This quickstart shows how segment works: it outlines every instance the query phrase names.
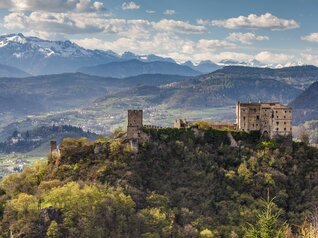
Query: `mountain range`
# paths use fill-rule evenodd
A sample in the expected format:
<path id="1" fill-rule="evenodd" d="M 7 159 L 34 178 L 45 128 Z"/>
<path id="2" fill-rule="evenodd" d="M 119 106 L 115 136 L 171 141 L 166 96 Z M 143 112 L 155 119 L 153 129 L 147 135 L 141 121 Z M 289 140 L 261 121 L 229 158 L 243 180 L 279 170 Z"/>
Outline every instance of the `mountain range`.
<path id="1" fill-rule="evenodd" d="M 68 40 L 64 41 L 58 41 L 46 40 L 35 37 L 27 37 L 22 34 L 1 35 L 0 38 L 0 64 L 6 65 L 18 68 L 32 75 L 43 75 L 76 72 L 81 68 L 94 66 L 98 69 L 102 68 L 105 64 L 117 62 L 122 62 L 136 60 L 146 63 L 154 62 L 169 63 L 178 69 L 179 66 L 179 70 L 173 73 L 192 76 L 196 70 L 193 64 L 194 69 L 177 64 L 173 59 L 157 56 L 152 54 L 148 55 L 139 55 L 129 52 L 120 55 L 112 51 L 94 50 L 86 49 Z M 165 74 L 166 72 L 158 70 L 146 71 L 143 69 L 138 69 L 142 73 L 158 73 Z M 133 73 L 127 73 L 121 77 L 136 75 Z M 108 75 L 114 77 L 118 76 L 118 73 L 114 72 L 114 75 Z M 181 68 L 185 69 L 185 72 L 182 72 Z M 13 76 L 8 74 L 7 73 L 6 77 Z M 210 69 L 214 71 L 214 66 Z M 186 73 L 190 71 L 190 74 Z"/>
<path id="2" fill-rule="evenodd" d="M 161 70 L 160 66 L 156 69 L 149 69 L 142 64 L 158 62 L 163 63 L 168 63 L 179 69 L 174 72 L 169 71 L 168 74 L 178 74 L 190 76 L 194 76 L 194 71 L 203 74 L 210 73 L 225 66 L 234 65 L 234 66 L 267 67 L 276 68 L 282 65 L 266 65 L 254 59 L 244 62 L 238 61 L 231 59 L 224 59 L 217 63 L 210 61 L 205 61 L 194 63 L 190 61 L 181 64 L 170 58 L 161 57 L 153 54 L 147 55 L 137 55 L 131 52 L 126 52 L 120 55 L 110 50 L 107 51 L 86 49 L 69 40 L 61 41 L 46 40 L 35 37 L 28 37 L 21 34 L 12 34 L 0 36 L 0 64 L 15 67 L 32 75 L 40 75 L 57 74 L 75 72 L 91 72 L 94 70 L 104 73 L 99 76 L 122 77 L 134 76 L 137 74 L 149 74 L 154 73 L 165 74 L 168 72 Z M 127 62 L 128 65 L 131 64 L 132 60 L 136 60 L 140 61 L 137 68 L 130 73 L 128 66 L 124 73 L 116 71 L 112 74 L 109 63 L 116 63 L 121 66 L 120 62 Z M 14 75 L 6 74 L 0 74 L 0 76 L 12 77 Z"/>

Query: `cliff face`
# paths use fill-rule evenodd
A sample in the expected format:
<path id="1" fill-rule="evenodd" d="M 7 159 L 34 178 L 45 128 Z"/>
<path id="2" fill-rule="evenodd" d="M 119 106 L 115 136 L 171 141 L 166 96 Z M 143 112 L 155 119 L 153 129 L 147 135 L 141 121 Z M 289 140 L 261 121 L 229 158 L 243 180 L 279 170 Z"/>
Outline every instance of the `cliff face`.
<path id="1" fill-rule="evenodd" d="M 56 237 L 94 237 L 128 237 L 199 237 L 202 231 L 208 230 L 217 237 L 228 237 L 232 234 L 241 237 L 244 232 L 242 228 L 248 223 L 254 224 L 256 217 L 256 212 L 262 205 L 262 199 L 266 198 L 268 190 L 277 207 L 282 210 L 281 222 L 287 220 L 289 224 L 301 224 L 305 218 L 305 214 L 317 204 L 318 179 L 318 150 L 302 144 L 294 144 L 290 148 L 277 141 L 260 142 L 257 135 L 235 132 L 231 133 L 240 146 L 236 148 L 231 147 L 227 131 L 179 129 L 165 129 L 151 130 L 146 131 L 152 140 L 140 145 L 138 154 L 132 153 L 129 145 L 118 135 L 114 135 L 112 139 L 101 139 L 95 142 L 90 142 L 84 139 L 65 139 L 61 146 L 61 156 L 51 156 L 48 164 L 36 166 L 16 175 L 11 175 L 3 180 L 1 186 L 3 193 L 1 197 L 2 204 L 6 204 L 1 211 L 1 234 L 7 234 L 10 229 L 15 234 L 24 234 L 29 237 L 37 237 L 31 234 L 60 234 Z M 59 216 L 43 216 L 46 211 L 50 211 Z"/>

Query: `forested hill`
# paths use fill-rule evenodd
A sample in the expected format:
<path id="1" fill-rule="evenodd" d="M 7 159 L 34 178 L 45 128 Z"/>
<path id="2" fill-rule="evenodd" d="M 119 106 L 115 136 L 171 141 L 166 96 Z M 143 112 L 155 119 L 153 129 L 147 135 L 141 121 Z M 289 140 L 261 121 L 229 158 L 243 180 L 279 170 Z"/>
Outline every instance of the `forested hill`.
<path id="1" fill-rule="evenodd" d="M 238 66 L 228 66 L 218 70 L 213 73 L 218 74 L 223 74 L 229 76 L 243 76 L 243 77 L 247 75 L 251 77 L 266 78 L 277 79 L 275 80 L 281 81 L 298 88 L 306 88 L 310 86 L 314 82 L 318 81 L 318 67 L 310 65 L 306 65 L 302 66 L 298 66 L 282 68 L 277 69 L 265 68 L 250 67 Z"/>
<path id="2" fill-rule="evenodd" d="M 51 155 L 48 164 L 40 164 L 19 174 L 8 175 L 1 183 L 1 191 L 0 232 L 3 237 L 8 237 L 10 232 L 15 237 L 223 237 L 248 237 L 244 227 L 251 231 L 247 222 L 258 227 L 268 220 L 259 220 L 258 212 L 263 209 L 263 201 L 269 194 L 274 200 L 270 207 L 274 216 L 279 210 L 281 214 L 278 219 L 270 217 L 271 224 L 266 224 L 271 229 L 261 231 L 271 235 L 254 237 L 284 237 L 275 235 L 278 231 L 298 233 L 298 224 L 305 228 L 310 223 L 303 223 L 312 209 L 318 205 L 318 150 L 301 143 L 295 143 L 290 147 L 279 141 L 260 141 L 258 134 L 231 132 L 233 137 L 240 142 L 240 147 L 234 148 L 229 146 L 228 132 L 209 129 L 203 127 L 181 130 L 173 129 L 146 130 L 151 140 L 140 145 L 140 150 L 138 154 L 133 153 L 119 131 L 107 138 L 93 142 L 83 139 L 65 139 L 61 146 L 61 157 L 55 154 Z M 290 225 L 290 229 L 283 225 L 285 221 Z"/>

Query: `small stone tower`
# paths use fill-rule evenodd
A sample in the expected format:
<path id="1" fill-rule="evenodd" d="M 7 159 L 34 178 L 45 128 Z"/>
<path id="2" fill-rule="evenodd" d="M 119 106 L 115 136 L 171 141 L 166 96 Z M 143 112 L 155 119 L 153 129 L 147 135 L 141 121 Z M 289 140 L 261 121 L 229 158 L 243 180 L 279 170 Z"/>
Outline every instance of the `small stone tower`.
<path id="1" fill-rule="evenodd" d="M 138 139 L 140 136 L 141 129 L 143 128 L 143 111 L 141 110 L 128 110 L 128 119 L 127 134 L 127 138 L 130 139 Z"/>
<path id="2" fill-rule="evenodd" d="M 56 152 L 57 152 L 58 148 L 57 147 L 57 142 L 55 141 L 50 141 L 50 147 L 51 153 Z"/>

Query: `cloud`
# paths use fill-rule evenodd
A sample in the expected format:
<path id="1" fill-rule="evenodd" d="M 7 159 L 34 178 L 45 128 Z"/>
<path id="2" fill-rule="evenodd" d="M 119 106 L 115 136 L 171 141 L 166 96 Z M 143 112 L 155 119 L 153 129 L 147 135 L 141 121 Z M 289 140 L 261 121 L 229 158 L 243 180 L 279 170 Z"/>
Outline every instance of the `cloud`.
<path id="1" fill-rule="evenodd" d="M 202 39 L 198 41 L 198 47 L 202 49 L 214 48 L 219 47 L 235 47 L 235 44 L 232 43 L 227 41 L 221 40 L 210 40 Z"/>
<path id="2" fill-rule="evenodd" d="M 301 38 L 303 40 L 305 40 L 311 42 L 318 42 L 318 33 L 312 33 L 308 35 Z"/>
<path id="3" fill-rule="evenodd" d="M 290 19 L 290 20 L 278 18 L 270 13 L 266 13 L 264 14 L 259 16 L 255 14 L 251 14 L 247 16 L 240 16 L 236 18 L 232 18 L 221 20 L 214 20 L 210 21 L 202 19 L 197 20 L 197 22 L 203 25 L 208 24 L 213 25 L 211 26 L 223 27 L 228 29 L 251 28 L 260 28 L 276 30 L 284 30 L 297 28 L 299 27 L 299 23 L 294 20 Z"/>
<path id="4" fill-rule="evenodd" d="M 150 34 L 145 37 L 141 37 L 137 40 L 130 36 L 124 36 L 118 39 L 110 41 L 111 40 L 104 40 L 93 38 L 87 38 L 78 40 L 74 40 L 75 42 L 83 47 L 92 49 L 96 48 L 106 50 L 112 50 L 119 53 L 122 53 L 126 51 L 131 51 L 140 54 L 154 54 L 166 57 L 171 57 L 180 62 L 191 60 L 197 62 L 204 60 L 216 60 L 225 59 L 223 57 L 230 57 L 230 53 L 225 53 L 221 55 L 217 55 L 216 51 L 231 47 L 235 44 L 226 42 L 221 40 L 201 39 L 197 41 L 187 39 L 172 33 L 162 32 L 154 34 Z M 233 53 L 232 56 L 236 59 L 240 57 L 240 59 L 247 59 L 246 55 L 241 53 Z"/>
<path id="5" fill-rule="evenodd" d="M 69 12 L 69 11 L 82 13 L 87 12 L 91 12 L 102 11 L 106 10 L 104 4 L 98 1 L 84 0 L 56 0 L 52 1 L 34 0 L 1 0 L 0 5 L 0 9 L 9 9 L 13 11 L 37 11 L 54 12 L 58 13 L 63 12 Z"/>
<path id="6" fill-rule="evenodd" d="M 36 12 L 32 12 L 29 16 L 21 12 L 14 12 L 4 17 L 4 27 L 8 29 L 22 29 L 25 31 L 30 31 L 30 30 L 42 32 L 47 32 L 67 34 L 92 33 L 97 33 L 101 32 L 108 33 L 117 33 L 122 31 L 126 25 L 126 20 L 120 19 L 108 19 L 102 18 L 100 14 L 92 13 L 58 13 Z"/>
<path id="7" fill-rule="evenodd" d="M 151 14 L 153 14 L 157 12 L 153 10 L 152 10 L 146 10 L 146 13 Z"/>
<path id="8" fill-rule="evenodd" d="M 255 56 L 255 59 L 263 63 L 270 64 L 284 64 L 292 62 L 296 60 L 295 57 L 296 56 L 279 53 L 274 53 L 267 51 L 262 51 Z"/>
<path id="9" fill-rule="evenodd" d="M 168 32 L 174 32 L 188 34 L 197 34 L 204 33 L 206 30 L 207 29 L 203 26 L 193 25 L 187 22 L 182 21 L 170 20 L 167 19 L 163 19 L 156 23 L 153 23 L 154 29 L 161 31 Z"/>
<path id="10" fill-rule="evenodd" d="M 164 11 L 163 14 L 168 15 L 172 15 L 176 14 L 176 11 L 171 9 L 168 9 Z"/>
<path id="11" fill-rule="evenodd" d="M 256 41 L 260 41 L 269 40 L 269 37 L 267 36 L 257 35 L 253 33 L 247 32 L 249 33 L 242 33 L 238 32 L 238 33 L 233 32 L 235 33 L 230 33 L 228 37 L 227 36 L 227 40 L 235 42 L 236 41 L 240 42 L 244 44 L 252 44 L 252 42 Z"/>
<path id="12" fill-rule="evenodd" d="M 125 10 L 135 10 L 140 9 L 140 6 L 138 5 L 134 2 L 124 2 L 122 5 L 122 9 Z"/>
<path id="13" fill-rule="evenodd" d="M 187 22 L 163 19 L 158 22 L 153 22 L 146 20 L 131 20 L 107 18 L 104 14 L 98 13 L 54 13 L 38 11 L 39 12 L 33 12 L 28 15 L 22 12 L 13 12 L 4 17 L 4 27 L 11 30 L 22 30 L 26 32 L 30 31 L 39 32 L 49 32 L 53 34 L 71 34 L 94 33 L 115 33 L 121 36 L 126 35 L 131 35 L 131 36 L 140 34 L 143 37 L 151 31 L 152 33 L 167 32 L 185 34 L 197 34 L 202 33 L 206 30 L 204 26 L 193 25 Z"/>

